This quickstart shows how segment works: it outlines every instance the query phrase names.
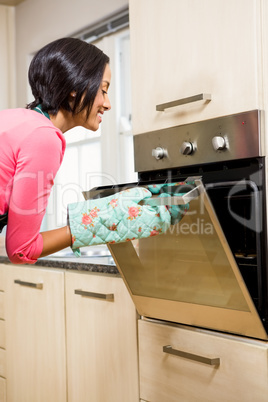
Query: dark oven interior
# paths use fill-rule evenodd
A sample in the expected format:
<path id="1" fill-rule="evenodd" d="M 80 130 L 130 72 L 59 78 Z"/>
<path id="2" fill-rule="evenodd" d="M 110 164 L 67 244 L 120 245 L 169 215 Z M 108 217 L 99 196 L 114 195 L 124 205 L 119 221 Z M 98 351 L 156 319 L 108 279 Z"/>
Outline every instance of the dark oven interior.
<path id="1" fill-rule="evenodd" d="M 265 165 L 265 158 L 255 158 L 185 167 L 174 169 L 139 173 L 139 185 L 145 185 L 149 183 L 182 181 L 191 176 L 201 176 L 217 216 L 243 278 L 266 329 L 268 330 L 267 264 L 266 249 L 266 212 Z"/>

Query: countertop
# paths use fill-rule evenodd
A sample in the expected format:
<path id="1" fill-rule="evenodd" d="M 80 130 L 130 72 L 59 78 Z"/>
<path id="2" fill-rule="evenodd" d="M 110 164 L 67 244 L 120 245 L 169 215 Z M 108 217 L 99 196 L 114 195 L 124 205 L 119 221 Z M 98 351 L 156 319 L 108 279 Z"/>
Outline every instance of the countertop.
<path id="1" fill-rule="evenodd" d="M 90 247 L 86 247 L 81 250 L 81 257 L 75 257 L 70 248 L 61 251 L 57 253 L 51 255 L 47 257 L 40 258 L 33 266 L 39 266 L 55 268 L 68 269 L 79 271 L 83 271 L 119 275 L 119 272 L 111 255 L 106 245 L 102 246 Z M 0 263 L 10 263 L 6 253 L 4 244 L 5 238 L 1 234 L 0 239 Z"/>

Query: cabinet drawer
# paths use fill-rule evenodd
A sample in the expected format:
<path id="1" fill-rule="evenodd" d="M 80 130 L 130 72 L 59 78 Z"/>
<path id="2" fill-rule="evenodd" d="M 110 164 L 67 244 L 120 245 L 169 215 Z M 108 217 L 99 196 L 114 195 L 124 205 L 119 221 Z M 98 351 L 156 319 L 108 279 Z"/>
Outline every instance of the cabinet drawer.
<path id="1" fill-rule="evenodd" d="M 5 328 L 5 321 L 1 320 L 0 321 L 0 348 L 4 348 L 5 350 L 6 345 Z"/>
<path id="2" fill-rule="evenodd" d="M 0 401 L 2 402 L 6 402 L 6 380 L 2 378 L 0 378 Z"/>
<path id="3" fill-rule="evenodd" d="M 172 402 L 179 401 L 190 402 L 195 401 L 210 402 L 227 402 L 243 402 L 255 400 L 259 402 L 267 400 L 268 389 L 267 354 L 268 346 L 265 342 L 257 341 L 247 342 L 239 338 L 218 336 L 214 334 L 199 332 L 194 330 L 139 320 L 139 347 L 140 369 L 140 397 L 147 401 L 160 402 L 167 401 Z M 220 358 L 219 366 L 208 363 L 214 363 L 213 358 Z M 179 351 L 188 355 L 182 357 L 175 354 Z M 173 349 L 167 348 L 165 353 L 163 349 L 167 345 Z M 202 362 L 203 357 L 208 360 Z M 166 352 L 176 353 L 171 354 Z"/>
<path id="4" fill-rule="evenodd" d="M 0 319 L 4 319 L 5 317 L 4 302 L 5 293 L 2 291 L 0 291 Z"/>
<path id="5" fill-rule="evenodd" d="M 6 377 L 6 352 L 5 350 L 0 348 L 0 377 Z M 0 400 L 1 402 L 1 398 Z"/>

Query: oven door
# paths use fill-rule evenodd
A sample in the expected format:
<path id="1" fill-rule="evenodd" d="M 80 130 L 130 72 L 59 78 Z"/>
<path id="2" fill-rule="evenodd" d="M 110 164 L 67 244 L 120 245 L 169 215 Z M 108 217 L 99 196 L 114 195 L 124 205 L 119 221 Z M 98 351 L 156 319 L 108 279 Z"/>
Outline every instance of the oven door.
<path id="1" fill-rule="evenodd" d="M 198 191 L 188 198 L 186 193 L 180 202 L 176 196 L 176 204 L 189 202 L 189 210 L 179 223 L 170 227 L 168 233 L 140 240 L 108 245 L 112 255 L 136 306 L 138 313 L 142 316 L 227 332 L 262 339 L 267 339 L 267 334 L 222 229 L 209 196 L 203 184 L 201 179 L 195 179 L 195 186 Z M 105 196 L 113 191 L 106 188 L 101 195 Z M 159 202 L 156 197 L 153 202 Z M 89 194 L 84 194 L 87 199 Z"/>

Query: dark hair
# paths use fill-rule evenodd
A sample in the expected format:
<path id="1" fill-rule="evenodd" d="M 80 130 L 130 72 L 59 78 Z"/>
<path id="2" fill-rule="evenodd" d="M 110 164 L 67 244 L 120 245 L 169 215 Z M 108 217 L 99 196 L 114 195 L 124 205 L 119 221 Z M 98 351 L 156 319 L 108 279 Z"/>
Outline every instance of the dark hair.
<path id="1" fill-rule="evenodd" d="M 60 108 L 70 112 L 74 115 L 87 108 L 87 117 L 88 117 L 98 90 L 99 90 L 106 65 L 109 63 L 109 57 L 93 44 L 89 44 L 77 38 L 64 38 L 53 41 L 42 48 L 35 54 L 30 65 L 28 75 L 30 86 L 35 100 L 26 106 L 30 110 L 40 104 L 44 112 L 48 112 L 55 116 Z M 74 99 L 73 107 L 70 106 L 70 94 L 73 90 L 77 93 Z"/>

